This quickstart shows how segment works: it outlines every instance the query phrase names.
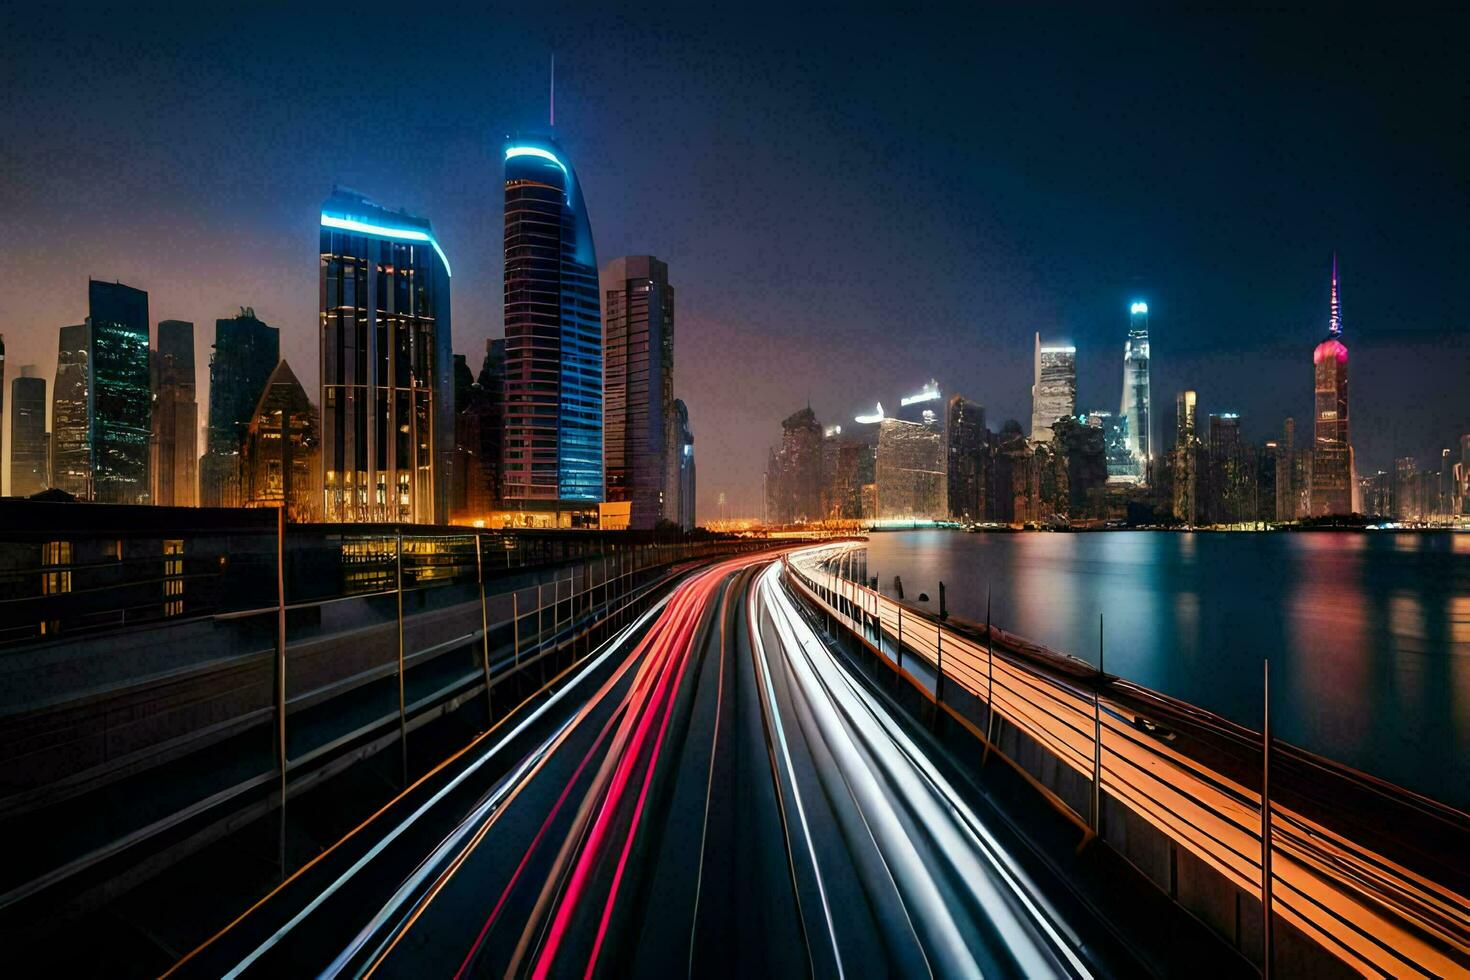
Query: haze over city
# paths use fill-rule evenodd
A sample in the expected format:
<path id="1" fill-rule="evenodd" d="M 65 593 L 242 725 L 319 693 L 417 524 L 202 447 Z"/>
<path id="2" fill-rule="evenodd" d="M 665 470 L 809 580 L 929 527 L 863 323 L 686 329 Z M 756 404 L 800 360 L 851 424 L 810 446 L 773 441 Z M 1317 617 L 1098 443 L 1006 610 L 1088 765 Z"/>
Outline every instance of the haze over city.
<path id="1" fill-rule="evenodd" d="M 13 379 L 23 364 L 53 378 L 57 328 L 85 317 L 87 276 L 146 288 L 154 317 L 195 320 L 202 363 L 211 322 L 247 305 L 280 331 L 282 352 L 317 397 L 317 208 L 336 183 L 430 218 L 454 269 L 454 346 L 477 369 L 486 339 L 501 336 L 501 143 L 505 134 L 546 124 L 549 57 L 557 55 L 556 135 L 577 166 L 600 258 L 648 252 L 665 260 L 679 297 L 674 394 L 688 402 L 700 463 L 698 515 L 760 512 L 761 470 L 781 418 L 810 401 L 821 421 L 838 423 L 937 377 L 945 390 L 985 404 L 993 427 L 1030 413 L 1032 333 L 1078 346 L 1079 406 L 1116 409 L 1129 302 L 1145 297 L 1152 311 L 1153 387 L 1164 427 L 1175 390 L 1198 389 L 1202 411 L 1238 411 L 1252 440 L 1276 435 L 1283 416 L 1310 417 L 1308 354 L 1325 329 L 1330 254 L 1340 254 L 1346 334 L 1354 353 L 1354 445 L 1361 474 L 1411 454 L 1425 464 L 1462 434 L 1458 394 L 1470 362 L 1462 305 L 1467 283 L 1466 76 L 1453 35 L 1403 17 L 1368 28 L 1336 18 L 1163 13 L 1140 25 L 1113 15 L 981 13 L 960 25 L 946 17 L 785 12 L 780 20 L 629 15 L 569 7 L 530 22 L 511 11 L 425 12 L 394 37 L 391 75 L 365 67 L 361 54 L 382 44 L 383 20 L 293 11 L 287 29 L 262 30 L 262 14 L 159 9 L 122 15 L 72 10 L 6 14 L 4 188 L 0 193 L 0 319 Z"/>

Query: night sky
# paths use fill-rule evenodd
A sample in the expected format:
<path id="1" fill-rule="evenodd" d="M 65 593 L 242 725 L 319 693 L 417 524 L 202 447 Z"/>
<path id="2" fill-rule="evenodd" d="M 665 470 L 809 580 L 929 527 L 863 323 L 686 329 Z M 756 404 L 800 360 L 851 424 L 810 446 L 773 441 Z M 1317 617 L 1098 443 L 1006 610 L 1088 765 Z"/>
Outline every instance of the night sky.
<path id="1" fill-rule="evenodd" d="M 1009 417 L 1028 421 L 1032 331 L 1079 346 L 1081 407 L 1118 410 L 1129 300 L 1150 302 L 1157 434 L 1171 443 L 1175 391 L 1196 387 L 1203 411 L 1240 411 L 1249 439 L 1273 436 L 1288 413 L 1309 431 L 1312 348 L 1326 331 L 1329 257 L 1339 251 L 1359 472 L 1385 468 L 1400 454 L 1428 463 L 1470 428 L 1470 344 L 1465 301 L 1470 251 L 1470 85 L 1466 17 L 1378 22 L 1229 14 L 1125 16 L 913 13 L 879 18 L 772 8 L 714 21 L 642 6 L 636 16 L 524 3 L 505 9 L 409 4 L 216 14 L 191 6 L 143 14 L 12 4 L 0 18 L 0 320 L 12 379 L 26 363 L 52 382 L 57 328 L 84 318 L 88 275 L 147 289 L 153 319 L 193 319 L 200 355 L 207 354 L 215 320 L 246 304 L 282 332 L 282 351 L 316 398 L 317 214 L 334 181 L 430 218 L 453 266 L 454 347 L 478 368 L 486 338 L 501 336 L 501 138 L 545 123 L 548 55 L 557 54 L 557 132 L 582 180 L 600 260 L 648 251 L 668 262 L 677 293 L 676 394 L 688 401 L 696 438 L 701 519 L 713 518 L 721 490 L 735 513 L 757 513 L 765 452 L 785 415 L 809 402 L 826 423 L 916 390 L 928 377 L 987 406 L 992 429 Z"/>

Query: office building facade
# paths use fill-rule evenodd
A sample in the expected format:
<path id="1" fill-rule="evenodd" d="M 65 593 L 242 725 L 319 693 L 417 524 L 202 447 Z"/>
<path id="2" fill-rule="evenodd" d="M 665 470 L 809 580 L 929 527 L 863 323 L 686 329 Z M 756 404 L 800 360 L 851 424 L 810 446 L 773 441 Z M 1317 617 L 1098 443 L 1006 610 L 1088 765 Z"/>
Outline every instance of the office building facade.
<path id="1" fill-rule="evenodd" d="M 1313 365 L 1315 409 L 1310 504 L 1313 516 L 1346 515 L 1352 511 L 1353 463 L 1349 425 L 1348 379 L 1348 350 L 1341 339 L 1343 331 L 1336 254 L 1333 255 L 1328 336 L 1313 351 Z"/>
<path id="2" fill-rule="evenodd" d="M 48 442 L 46 428 L 46 380 L 23 375 L 13 379 L 9 406 L 10 472 L 10 496 L 29 496 L 48 488 Z"/>
<path id="3" fill-rule="evenodd" d="M 572 526 L 594 521 L 598 502 L 604 499 L 602 321 L 597 263 L 589 218 L 576 175 L 560 145 L 548 137 L 528 137 L 509 140 L 504 148 L 504 322 L 506 346 L 505 425 L 501 475 L 503 508 L 523 513 L 520 522 Z"/>
<path id="4" fill-rule="evenodd" d="M 321 517 L 321 453 L 318 412 L 287 362 L 281 359 L 264 386 L 247 427 L 241 458 L 242 505 L 248 507 L 285 507 L 287 519 L 294 522 L 320 521 Z"/>
<path id="5" fill-rule="evenodd" d="M 92 490 L 91 499 L 106 503 L 146 503 L 150 501 L 149 448 L 152 430 L 151 387 L 149 360 L 150 321 L 147 293 L 123 284 L 89 280 L 89 381 L 87 391 Z"/>
<path id="6" fill-rule="evenodd" d="M 51 485 L 80 499 L 91 499 L 91 445 L 88 411 L 90 323 L 61 327 L 59 331 L 57 368 L 52 396 Z"/>
<path id="7" fill-rule="evenodd" d="M 166 506 L 195 506 L 198 502 L 198 415 L 194 351 L 194 324 L 188 321 L 163 320 L 158 323 L 157 346 L 151 358 L 153 394 L 151 462 L 153 503 Z"/>
<path id="8" fill-rule="evenodd" d="M 671 482 L 674 498 L 670 506 L 670 519 L 677 523 L 681 529 L 688 531 L 696 527 L 696 468 L 694 448 L 694 437 L 687 407 L 682 400 L 675 399 L 673 403 L 673 429 L 676 434 L 675 449 L 672 455 L 676 463 L 674 478 Z"/>
<path id="9" fill-rule="evenodd" d="M 1131 303 L 1129 333 L 1125 343 L 1123 395 L 1119 416 L 1126 428 L 1126 444 L 1128 453 L 1132 458 L 1131 472 L 1113 474 L 1114 467 L 1110 465 L 1110 475 L 1123 480 L 1130 476 L 1140 480 L 1145 477 L 1152 454 L 1149 323 L 1149 309 L 1147 303 L 1142 300 Z"/>
<path id="10" fill-rule="evenodd" d="M 948 501 L 944 438 L 942 429 L 924 424 L 886 417 L 880 424 L 875 472 L 877 515 L 878 520 L 944 520 L 948 513 Z"/>
<path id="11" fill-rule="evenodd" d="M 602 271 L 604 379 L 603 384 L 604 427 L 603 446 L 607 501 L 630 503 L 630 529 L 650 529 L 663 520 L 678 522 L 677 485 L 680 468 L 677 421 L 673 409 L 674 323 L 674 288 L 669 284 L 667 265 L 652 256 L 630 256 L 613 260 Z"/>
<path id="12" fill-rule="evenodd" d="M 957 395 L 948 400 L 946 414 L 948 516 L 957 521 L 978 521 L 983 519 L 983 485 L 985 456 L 989 445 L 983 406 Z"/>
<path id="13" fill-rule="evenodd" d="M 198 469 L 200 503 L 205 506 L 243 506 L 240 459 L 252 412 L 271 373 L 280 359 L 279 330 L 258 319 L 252 308 L 244 307 L 235 317 L 217 319 L 210 365 L 210 387 L 205 450 Z"/>
<path id="14" fill-rule="evenodd" d="M 451 473 L 455 448 L 450 301 L 450 267 L 428 220 L 379 206 L 356 193 L 339 189 L 322 205 L 320 221 L 320 375 L 323 465 L 323 509 L 327 522 L 378 522 L 447 523 Z"/>
<path id="15" fill-rule="evenodd" d="M 1048 441 L 1053 437 L 1052 426 L 1059 418 L 1076 416 L 1077 381 L 1076 376 L 1076 348 L 1071 346 L 1043 346 L 1038 332 L 1035 337 L 1034 382 L 1032 389 L 1033 410 L 1031 428 L 1031 440 Z"/>

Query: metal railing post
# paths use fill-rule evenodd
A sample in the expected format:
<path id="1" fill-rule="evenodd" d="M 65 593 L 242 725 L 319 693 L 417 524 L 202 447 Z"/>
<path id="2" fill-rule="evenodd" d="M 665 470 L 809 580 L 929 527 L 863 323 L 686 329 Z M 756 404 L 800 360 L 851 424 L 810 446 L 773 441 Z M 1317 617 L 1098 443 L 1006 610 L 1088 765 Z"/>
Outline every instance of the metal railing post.
<path id="1" fill-rule="evenodd" d="M 536 584 L 537 594 L 537 623 L 536 646 L 538 652 L 544 644 L 543 609 L 542 583 L 538 580 Z"/>
<path id="2" fill-rule="evenodd" d="M 513 666 L 519 667 L 519 632 L 518 590 L 512 590 L 511 596 L 512 602 L 513 648 Z"/>
<path id="3" fill-rule="evenodd" d="M 402 560 L 403 550 L 402 531 L 400 526 L 396 532 L 396 595 L 397 617 L 397 673 L 400 731 L 400 749 L 402 780 L 405 787 L 408 783 L 408 770 L 406 740 L 406 707 L 404 674 L 405 666 L 404 641 L 403 576 Z"/>
<path id="4" fill-rule="evenodd" d="M 1103 675 L 1103 613 L 1099 614 L 1099 659 L 1098 676 L 1094 685 L 1094 776 L 1091 795 L 1090 818 L 1091 828 L 1094 834 L 1100 834 L 1100 824 L 1101 748 L 1100 705 L 1100 691 Z"/>
<path id="5" fill-rule="evenodd" d="M 984 750 L 982 758 L 982 767 L 987 763 L 993 739 L 995 710 L 993 692 L 993 665 L 994 657 L 993 650 L 991 604 L 991 591 L 988 585 L 987 592 L 986 637 L 987 645 L 987 721 Z"/>
<path id="6" fill-rule="evenodd" d="M 936 620 L 936 679 L 935 683 L 936 699 L 936 721 L 938 706 L 943 703 L 943 686 L 944 676 L 942 662 L 942 622 Z"/>
<path id="7" fill-rule="evenodd" d="M 897 605 L 897 632 L 896 651 L 897 667 L 900 673 L 902 672 L 903 642 L 902 605 Z"/>
<path id="8" fill-rule="evenodd" d="M 1262 878 L 1263 942 L 1262 975 L 1267 980 L 1271 977 L 1273 954 L 1273 915 L 1272 828 L 1270 782 L 1271 742 L 1269 687 L 1269 658 L 1263 660 L 1263 759 L 1261 804 Z"/>
<path id="9" fill-rule="evenodd" d="M 277 594 L 277 621 L 275 705 L 277 720 L 276 738 L 280 804 L 278 846 L 278 863 L 281 880 L 286 878 L 286 814 L 287 792 L 286 695 L 286 616 L 284 563 L 285 505 L 283 501 L 277 512 L 276 547 Z"/>
<path id="10" fill-rule="evenodd" d="M 491 694 L 491 672 L 489 656 L 489 642 L 488 621 L 485 586 L 483 572 L 481 534 L 475 533 L 477 574 L 482 626 L 482 658 L 487 710 L 487 728 L 493 721 L 493 710 Z"/>

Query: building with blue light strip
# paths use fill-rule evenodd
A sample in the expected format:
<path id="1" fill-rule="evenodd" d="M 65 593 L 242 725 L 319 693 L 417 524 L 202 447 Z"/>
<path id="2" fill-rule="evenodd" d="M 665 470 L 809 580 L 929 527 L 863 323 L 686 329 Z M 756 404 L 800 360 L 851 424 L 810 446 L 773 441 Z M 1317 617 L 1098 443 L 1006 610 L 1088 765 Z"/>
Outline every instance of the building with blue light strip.
<path id="1" fill-rule="evenodd" d="M 337 189 L 322 207 L 320 226 L 320 343 L 323 509 L 327 522 L 385 522 L 446 523 L 448 518 L 448 471 L 454 451 L 449 263 L 427 220 L 381 207 L 358 194 Z"/>
<path id="2" fill-rule="evenodd" d="M 502 466 L 502 504 L 510 522 L 570 526 L 590 521 L 604 495 L 603 432 L 603 342 L 598 270 L 590 225 L 576 176 L 559 144 L 545 136 L 509 139 L 504 149 L 505 187 L 504 320 L 506 344 L 505 418 Z"/>

